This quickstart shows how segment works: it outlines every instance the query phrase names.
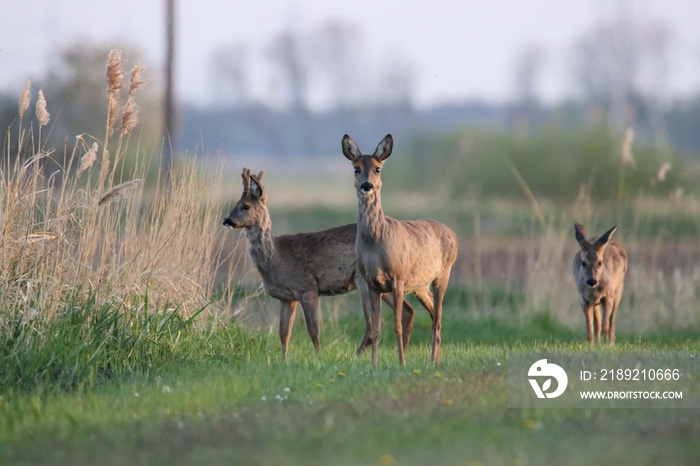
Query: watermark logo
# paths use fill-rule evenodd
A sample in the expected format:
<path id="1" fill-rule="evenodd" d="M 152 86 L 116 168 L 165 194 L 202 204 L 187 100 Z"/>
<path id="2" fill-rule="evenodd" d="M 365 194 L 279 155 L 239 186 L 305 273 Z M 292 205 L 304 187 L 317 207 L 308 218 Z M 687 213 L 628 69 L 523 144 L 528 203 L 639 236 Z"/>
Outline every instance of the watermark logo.
<path id="1" fill-rule="evenodd" d="M 635 351 L 620 350 L 610 351 L 593 351 L 586 349 L 574 351 L 529 351 L 515 350 L 508 352 L 506 363 L 508 376 L 508 407 L 516 408 L 700 408 L 700 351 L 659 351 L 655 350 Z"/>
<path id="2" fill-rule="evenodd" d="M 528 374 L 530 384 L 538 398 L 556 398 L 563 394 L 568 384 L 568 377 L 563 368 L 556 364 L 547 362 L 547 358 L 536 361 L 529 369 Z M 553 378 L 557 383 L 555 391 L 549 391 L 552 387 L 552 382 Z M 542 380 L 542 384 L 540 386 L 540 380 Z"/>

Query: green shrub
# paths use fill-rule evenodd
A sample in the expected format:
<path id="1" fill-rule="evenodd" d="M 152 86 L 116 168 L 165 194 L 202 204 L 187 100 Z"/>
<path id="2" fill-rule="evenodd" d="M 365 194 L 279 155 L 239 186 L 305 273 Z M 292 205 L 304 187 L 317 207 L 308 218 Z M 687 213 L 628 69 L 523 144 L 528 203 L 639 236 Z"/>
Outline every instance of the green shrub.
<path id="1" fill-rule="evenodd" d="M 449 190 L 448 195 L 457 198 L 481 198 L 485 197 L 506 198 L 522 197 L 523 191 L 513 174 L 517 172 L 537 198 L 567 203 L 576 199 L 580 190 L 593 200 L 615 200 L 622 194 L 626 197 L 640 195 L 665 196 L 680 187 L 688 189 L 689 180 L 683 178 L 683 163 L 674 155 L 647 147 L 635 145 L 632 149 L 635 159 L 633 164 L 623 164 L 621 158 L 622 140 L 603 127 L 593 127 L 574 130 L 546 127 L 528 136 L 491 130 L 461 129 L 448 134 L 418 136 L 410 146 L 400 174 L 406 184 L 425 192 L 435 191 L 435 183 L 425 183 L 426 179 L 437 180 Z M 663 181 L 655 180 L 663 163 L 670 163 L 672 167 Z"/>

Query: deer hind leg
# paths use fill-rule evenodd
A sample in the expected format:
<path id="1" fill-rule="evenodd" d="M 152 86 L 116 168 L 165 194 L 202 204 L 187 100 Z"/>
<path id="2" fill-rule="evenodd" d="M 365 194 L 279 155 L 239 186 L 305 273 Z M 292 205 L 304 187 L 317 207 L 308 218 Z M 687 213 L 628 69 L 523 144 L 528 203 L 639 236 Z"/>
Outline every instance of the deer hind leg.
<path id="1" fill-rule="evenodd" d="M 433 338 L 431 358 L 431 361 L 438 365 L 440 357 L 441 333 L 442 302 L 447 288 L 449 280 L 450 273 L 449 268 L 442 276 L 433 282 L 433 323 L 432 328 Z"/>
<path id="2" fill-rule="evenodd" d="M 609 318 L 606 318 L 605 323 L 609 325 L 609 331 L 605 334 L 607 342 L 611 345 L 615 343 L 615 321 L 616 313 L 621 299 L 622 289 L 621 285 L 616 291 L 612 300 L 611 301 L 612 303 Z"/>
<path id="3" fill-rule="evenodd" d="M 411 304 L 404 299 L 403 303 L 402 316 L 403 338 L 403 343 L 404 353 L 408 348 L 413 328 L 413 324 L 415 311 Z M 392 294 L 386 293 L 382 294 L 382 298 L 392 309 L 396 309 Z"/>
<path id="4" fill-rule="evenodd" d="M 288 351 L 288 343 L 291 336 L 292 329 L 295 316 L 297 301 L 280 301 L 281 304 L 280 309 L 280 316 L 279 333 L 281 342 L 283 359 L 285 358 Z"/>
<path id="5" fill-rule="evenodd" d="M 394 310 L 394 329 L 397 342 L 399 362 L 401 366 L 405 366 L 404 342 L 403 333 L 403 317 L 399 315 L 403 308 L 404 300 L 404 286 L 403 282 L 397 281 L 394 284 L 394 289 L 393 293 L 396 306 Z"/>
<path id="6" fill-rule="evenodd" d="M 300 301 L 305 317 L 307 330 L 312 341 L 316 351 L 320 352 L 321 347 L 319 339 L 319 319 L 318 315 L 319 297 L 317 292 L 306 292 L 302 294 Z"/>
<path id="7" fill-rule="evenodd" d="M 425 288 L 414 292 L 415 295 L 424 308 L 427 310 L 430 315 L 432 321 L 434 317 L 434 313 L 433 304 L 434 297 L 429 288 Z"/>

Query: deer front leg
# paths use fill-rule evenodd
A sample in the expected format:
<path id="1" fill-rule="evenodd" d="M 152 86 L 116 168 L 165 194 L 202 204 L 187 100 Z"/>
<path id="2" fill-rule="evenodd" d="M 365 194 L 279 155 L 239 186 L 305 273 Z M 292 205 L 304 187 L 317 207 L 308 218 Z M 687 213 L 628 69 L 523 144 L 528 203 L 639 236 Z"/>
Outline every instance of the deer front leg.
<path id="1" fill-rule="evenodd" d="M 361 355 L 371 344 L 371 336 L 372 322 L 371 307 L 369 295 L 369 289 L 366 280 L 357 275 L 356 275 L 354 280 L 361 297 L 361 303 L 365 319 L 366 329 L 360 345 L 357 350 L 357 355 Z"/>
<path id="2" fill-rule="evenodd" d="M 595 328 L 595 339 L 598 344 L 600 342 L 600 338 L 602 325 L 601 314 L 601 310 L 602 302 L 593 306 L 593 312 Z M 607 303 L 607 300 L 603 301 Z"/>
<path id="3" fill-rule="evenodd" d="M 582 310 L 585 318 L 587 330 L 587 340 L 589 344 L 592 344 L 594 340 L 594 325 L 593 306 L 588 303 L 582 298 L 581 303 Z"/>
<path id="4" fill-rule="evenodd" d="M 368 290 L 369 302 L 371 313 L 371 328 L 370 337 L 372 349 L 371 357 L 372 365 L 376 365 L 378 361 L 378 345 L 380 337 L 382 324 L 381 319 L 381 298 L 380 293 L 370 288 Z"/>
<path id="5" fill-rule="evenodd" d="M 317 352 L 320 352 L 321 347 L 319 339 L 318 307 L 319 303 L 319 298 L 317 293 L 312 291 L 303 293 L 300 300 L 304 314 L 308 333 Z"/>
<path id="6" fill-rule="evenodd" d="M 402 322 L 403 318 L 400 314 L 403 308 L 404 298 L 404 283 L 401 281 L 395 281 L 393 293 L 395 303 L 394 314 L 394 318 L 395 334 L 397 342 L 399 362 L 401 366 L 405 366 L 404 342 L 403 335 L 403 324 Z"/>
<path id="7" fill-rule="evenodd" d="M 280 301 L 280 316 L 279 333 L 281 342 L 283 359 L 285 358 L 288 351 L 288 343 L 291 335 L 296 309 L 297 301 Z"/>

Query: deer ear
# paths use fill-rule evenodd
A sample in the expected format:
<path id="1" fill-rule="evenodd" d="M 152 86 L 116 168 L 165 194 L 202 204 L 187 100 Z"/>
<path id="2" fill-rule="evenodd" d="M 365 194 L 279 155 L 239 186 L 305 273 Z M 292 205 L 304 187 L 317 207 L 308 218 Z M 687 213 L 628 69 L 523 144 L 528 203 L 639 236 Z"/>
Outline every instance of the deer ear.
<path id="1" fill-rule="evenodd" d="M 618 226 L 614 226 L 611 228 L 602 235 L 600 237 L 596 242 L 602 245 L 603 245 L 607 244 L 612 235 L 616 230 Z"/>
<path id="2" fill-rule="evenodd" d="M 264 170 L 261 170 L 257 176 L 258 183 L 259 182 L 261 182 L 264 176 Z"/>
<path id="3" fill-rule="evenodd" d="M 342 139 L 341 144 L 343 153 L 346 158 L 352 162 L 355 162 L 361 155 L 359 148 L 353 139 L 349 135 L 345 134 Z"/>
<path id="4" fill-rule="evenodd" d="M 261 184 L 259 179 L 254 176 L 251 176 L 250 191 L 252 195 L 260 200 L 264 201 L 264 190 Z"/>
<path id="5" fill-rule="evenodd" d="M 575 231 L 575 237 L 579 244 L 584 243 L 582 242 L 586 241 L 586 236 L 584 228 L 581 224 L 575 223 L 574 227 Z"/>
<path id="6" fill-rule="evenodd" d="M 389 133 L 378 145 L 373 155 L 375 157 L 380 161 L 384 161 L 386 159 L 391 155 L 393 147 L 393 137 Z"/>

